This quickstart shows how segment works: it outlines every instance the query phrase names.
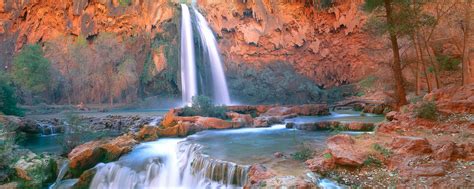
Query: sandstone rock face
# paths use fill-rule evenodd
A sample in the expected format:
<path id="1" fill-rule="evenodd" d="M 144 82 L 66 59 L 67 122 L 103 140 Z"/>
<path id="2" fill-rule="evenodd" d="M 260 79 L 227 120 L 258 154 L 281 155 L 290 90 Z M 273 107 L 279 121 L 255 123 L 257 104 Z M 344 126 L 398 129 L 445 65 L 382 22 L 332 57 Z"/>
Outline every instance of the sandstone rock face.
<path id="1" fill-rule="evenodd" d="M 79 176 L 83 171 L 91 168 L 98 163 L 103 162 L 108 162 L 113 161 L 117 159 L 122 155 L 132 150 L 133 146 L 138 142 L 131 136 L 127 135 L 123 135 L 114 139 L 94 141 L 88 142 L 79 146 L 75 148 L 68 154 L 68 158 L 70 161 L 69 168 L 70 166 L 70 172 L 75 176 Z"/>
<path id="2" fill-rule="evenodd" d="M 224 60 L 227 64 L 228 69 L 232 69 L 234 63 L 252 64 L 256 67 L 277 62 L 286 62 L 294 66 L 298 72 L 306 76 L 322 86 L 333 86 L 355 81 L 374 70 L 376 59 L 363 51 L 367 48 L 375 46 L 371 37 L 360 30 L 367 19 L 364 12 L 358 8 L 363 2 L 362 0 L 350 1 L 337 1 L 331 9 L 321 10 L 310 6 L 306 6 L 304 1 L 268 1 L 264 0 L 248 1 L 221 1 L 199 0 L 198 4 L 214 30 L 221 39 L 218 44 L 222 49 Z"/>
<path id="3" fill-rule="evenodd" d="M 112 32 L 121 35 L 134 35 L 140 32 L 159 32 L 162 28 L 161 26 L 172 18 L 175 10 L 171 3 L 163 1 L 140 0 L 128 5 L 114 5 L 111 0 L 90 1 L 86 0 L 34 0 L 30 1 L 14 0 L 2 1 L 0 14 L 1 20 L 5 26 L 3 29 L 10 34 L 18 33 L 18 37 L 16 41 L 16 49 L 20 49 L 24 43 L 35 43 L 39 41 L 45 41 L 53 39 L 61 35 L 65 35 L 71 33 L 77 36 L 82 35 L 86 37 L 95 35 L 101 32 Z"/>
<path id="4" fill-rule="evenodd" d="M 331 155 L 335 158 L 335 163 L 339 165 L 355 166 L 359 166 L 362 165 L 365 160 L 367 156 L 367 154 L 357 150 L 354 146 L 355 144 L 353 139 L 348 135 L 338 135 L 328 138 L 327 140 L 328 150 L 330 150 Z"/>
<path id="5" fill-rule="evenodd" d="M 405 154 L 423 154 L 432 152 L 432 150 L 430 144 L 426 138 L 414 137 L 401 136 L 393 139 L 392 144 L 391 142 L 392 149 L 396 151 L 396 153 Z"/>
<path id="6" fill-rule="evenodd" d="M 259 186 L 259 183 L 267 179 L 271 178 L 275 176 L 275 173 L 272 172 L 262 165 L 258 164 L 254 164 L 249 168 L 248 177 L 248 182 L 251 186 L 247 186 L 244 188 L 251 188 L 252 185 L 253 186 Z"/>
<path id="7" fill-rule="evenodd" d="M 136 134 L 135 139 L 142 141 L 152 141 L 157 139 L 158 137 L 158 132 L 159 128 L 155 126 L 150 126 L 146 125 Z"/>
<path id="8" fill-rule="evenodd" d="M 312 159 L 310 159 L 305 162 L 307 166 L 310 170 L 314 172 L 323 173 L 332 169 L 335 168 L 336 164 L 335 158 L 332 156 L 329 150 L 327 150 L 320 156 L 316 157 Z"/>
<path id="9" fill-rule="evenodd" d="M 445 87 L 434 91 L 431 93 L 424 96 L 424 101 L 436 101 L 437 107 L 439 111 L 445 113 L 449 114 L 456 113 L 469 113 L 474 114 L 474 84 L 469 85 L 460 87 L 456 86 Z"/>

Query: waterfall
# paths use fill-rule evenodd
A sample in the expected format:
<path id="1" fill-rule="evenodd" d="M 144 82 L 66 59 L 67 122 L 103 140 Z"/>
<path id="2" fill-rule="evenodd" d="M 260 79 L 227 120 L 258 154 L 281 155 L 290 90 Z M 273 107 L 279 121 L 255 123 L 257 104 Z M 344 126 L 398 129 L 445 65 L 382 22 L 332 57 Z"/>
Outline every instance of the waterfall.
<path id="1" fill-rule="evenodd" d="M 233 163 L 213 159 L 200 153 L 200 146 L 184 142 L 180 142 L 184 139 L 162 139 L 158 141 L 145 143 L 141 144 L 130 153 L 122 157 L 119 161 L 105 164 L 96 165 L 97 171 L 89 187 L 93 189 L 134 188 L 242 188 L 247 180 L 247 173 L 248 167 L 244 166 L 240 166 Z"/>
<path id="2" fill-rule="evenodd" d="M 216 104 L 226 105 L 230 104 L 230 99 L 229 95 L 225 76 L 222 63 L 218 49 L 217 44 L 215 37 L 206 20 L 199 12 L 194 6 L 193 9 L 197 18 L 197 25 L 201 39 L 204 50 L 208 54 L 210 63 L 212 76 L 213 80 L 213 88 L 214 100 Z"/>
<path id="3" fill-rule="evenodd" d="M 184 103 L 189 105 L 192 101 L 192 97 L 197 95 L 196 70 L 195 60 L 194 53 L 194 45 L 192 29 L 191 20 L 189 9 L 186 4 L 181 4 L 182 11 L 181 34 L 181 74 L 182 94 L 182 98 Z"/>
<path id="4" fill-rule="evenodd" d="M 51 124 L 47 123 L 43 123 L 39 122 L 37 123 L 39 127 L 41 130 L 41 136 L 48 136 L 57 134 L 55 128 L 55 126 Z"/>

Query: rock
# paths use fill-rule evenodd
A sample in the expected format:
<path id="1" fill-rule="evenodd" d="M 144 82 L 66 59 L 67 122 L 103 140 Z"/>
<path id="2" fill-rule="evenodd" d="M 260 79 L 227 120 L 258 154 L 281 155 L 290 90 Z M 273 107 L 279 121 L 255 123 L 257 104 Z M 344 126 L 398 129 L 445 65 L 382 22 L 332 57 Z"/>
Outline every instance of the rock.
<path id="1" fill-rule="evenodd" d="M 159 128 L 155 126 L 149 126 L 147 125 L 143 127 L 142 128 L 135 136 L 135 139 L 141 141 L 152 141 L 158 139 L 158 136 Z"/>
<path id="2" fill-rule="evenodd" d="M 392 112 L 387 113 L 385 116 L 388 121 L 397 120 L 397 117 L 399 113 L 395 111 L 390 111 Z"/>
<path id="3" fill-rule="evenodd" d="M 285 127 L 288 129 L 294 128 L 296 124 L 292 122 L 289 122 L 285 124 Z"/>
<path id="4" fill-rule="evenodd" d="M 241 114 L 234 112 L 228 112 L 227 115 L 229 117 L 233 120 L 231 121 L 237 123 L 241 126 L 238 127 L 249 127 L 253 125 L 253 119 L 251 115 L 249 114 Z"/>
<path id="5" fill-rule="evenodd" d="M 250 186 L 247 186 L 247 185 L 243 188 L 252 188 L 255 186 L 260 186 L 260 183 L 265 180 L 275 176 L 275 173 L 267 169 L 267 168 L 260 164 L 254 164 L 249 168 L 248 175 L 248 184 L 250 184 Z"/>
<path id="6" fill-rule="evenodd" d="M 89 188 L 90 184 L 92 181 L 97 171 L 97 168 L 95 167 L 92 168 L 87 170 L 83 172 L 80 176 L 78 180 L 73 186 L 72 188 L 75 189 L 80 189 Z"/>
<path id="7" fill-rule="evenodd" d="M 440 144 L 436 145 L 435 144 L 433 156 L 436 160 L 445 160 L 450 161 L 453 157 L 453 155 L 455 151 L 456 145 L 454 142 L 450 141 L 447 141 Z"/>
<path id="8" fill-rule="evenodd" d="M 336 164 L 335 158 L 331 155 L 330 151 L 328 150 L 320 156 L 310 159 L 305 162 L 307 166 L 311 171 L 319 173 L 324 173 L 334 168 L 335 168 Z"/>
<path id="9" fill-rule="evenodd" d="M 56 165 L 54 159 L 49 156 L 44 154 L 37 155 L 31 152 L 24 156 L 20 157 L 20 159 L 13 165 L 16 172 L 17 177 L 20 178 L 27 187 L 31 187 L 33 188 L 42 186 L 42 184 L 53 181 L 56 175 L 55 173 Z"/>
<path id="10" fill-rule="evenodd" d="M 231 122 L 226 121 L 218 118 L 206 117 L 199 117 L 196 122 L 195 124 L 204 129 L 229 129 L 234 127 L 234 124 Z"/>
<path id="11" fill-rule="evenodd" d="M 165 115 L 161 123 L 162 126 L 166 128 L 171 127 L 177 124 L 177 121 L 175 119 L 177 112 L 175 109 L 170 109 Z"/>
<path id="12" fill-rule="evenodd" d="M 335 130 L 356 131 L 373 131 L 375 127 L 376 126 L 372 123 L 368 123 L 356 122 L 345 123 L 337 121 L 322 121 L 320 122 L 295 124 L 295 128 L 300 130 L 313 131 L 318 131 L 335 129 Z"/>
<path id="13" fill-rule="evenodd" d="M 474 84 L 463 86 L 451 86 L 445 87 L 435 90 L 428 94 L 423 97 L 424 101 L 435 101 L 437 106 L 438 110 L 439 111 L 446 114 L 461 113 L 469 113 L 474 114 Z"/>
<path id="14" fill-rule="evenodd" d="M 14 189 L 19 188 L 19 184 L 16 182 L 8 182 L 10 183 L 2 184 L 0 185 L 0 189 Z"/>
<path id="15" fill-rule="evenodd" d="M 276 158 L 280 158 L 284 157 L 284 154 L 281 152 L 276 152 L 272 155 Z"/>
<path id="16" fill-rule="evenodd" d="M 365 160 L 367 156 L 367 154 L 355 148 L 354 145 L 355 143 L 351 136 L 347 135 L 335 135 L 335 136 L 328 138 L 327 141 L 328 149 L 333 157 L 335 158 L 335 163 L 339 165 L 355 166 L 359 166 L 362 165 Z"/>
<path id="17" fill-rule="evenodd" d="M 329 110 L 327 105 L 325 104 L 305 104 L 307 105 L 303 105 L 286 107 L 279 106 L 271 108 L 266 112 L 262 115 L 265 116 L 279 116 L 279 117 L 292 115 L 297 116 L 308 116 L 323 115 L 327 115 L 329 114 Z"/>
<path id="18" fill-rule="evenodd" d="M 427 139 L 426 138 L 414 137 L 404 136 L 400 136 L 393 139 L 391 144 L 392 150 L 394 150 L 396 153 L 405 154 L 419 155 L 422 154 L 431 153 L 432 151 L 431 147 Z"/>
<path id="19" fill-rule="evenodd" d="M 68 158 L 70 161 L 69 168 L 70 166 L 70 172 L 75 176 L 79 176 L 83 171 L 91 168 L 100 162 L 108 162 L 116 160 L 122 155 L 130 151 L 137 142 L 132 136 L 128 135 L 123 135 L 114 139 L 107 139 L 95 141 L 88 142 L 84 144 L 80 145 L 75 148 L 68 154 Z"/>

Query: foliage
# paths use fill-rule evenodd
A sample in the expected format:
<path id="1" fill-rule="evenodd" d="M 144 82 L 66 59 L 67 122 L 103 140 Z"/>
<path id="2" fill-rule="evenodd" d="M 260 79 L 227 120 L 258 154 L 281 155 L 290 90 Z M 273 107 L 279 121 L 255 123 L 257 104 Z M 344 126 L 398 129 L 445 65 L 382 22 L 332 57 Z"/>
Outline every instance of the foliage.
<path id="1" fill-rule="evenodd" d="M 372 148 L 376 151 L 382 154 L 383 156 L 388 157 L 392 155 L 393 153 L 393 152 L 379 144 L 376 143 L 372 145 Z"/>
<path id="2" fill-rule="evenodd" d="M 119 4 L 122 6 L 129 6 L 131 2 L 131 0 L 119 0 Z"/>
<path id="3" fill-rule="evenodd" d="M 225 119 L 226 117 L 226 113 L 225 115 L 226 110 L 225 107 L 221 106 L 215 106 L 210 98 L 206 96 L 194 96 L 192 100 L 192 106 L 190 107 L 186 106 L 183 110 L 182 116 L 198 116 L 211 117 L 215 117 Z"/>
<path id="4" fill-rule="evenodd" d="M 326 154 L 323 154 L 323 157 L 326 159 L 331 159 L 333 157 L 332 154 L 328 153 L 324 153 Z"/>
<path id="5" fill-rule="evenodd" d="M 313 154 L 313 151 L 309 148 L 302 144 L 302 146 L 300 150 L 292 154 L 291 153 L 291 157 L 295 160 L 301 161 L 305 161 L 311 158 Z"/>
<path id="6" fill-rule="evenodd" d="M 346 131 L 349 129 L 343 125 L 339 125 L 341 124 L 334 126 L 330 128 L 330 132 L 333 134 L 338 134 L 344 131 Z"/>
<path id="7" fill-rule="evenodd" d="M 374 76 L 368 76 L 368 77 L 360 81 L 359 80 L 359 85 L 363 88 L 368 89 L 366 88 L 371 88 L 377 80 L 378 78 Z"/>
<path id="8" fill-rule="evenodd" d="M 15 91 L 13 87 L 11 86 L 10 79 L 3 71 L 0 71 L 0 113 L 2 113 L 8 115 L 14 115 L 21 116 L 23 115 L 23 111 L 21 109 L 17 107 L 17 99 L 14 91 Z"/>
<path id="9" fill-rule="evenodd" d="M 461 62 L 459 59 L 454 58 L 450 56 L 444 55 L 439 55 L 441 56 L 437 56 L 436 59 L 439 65 L 442 70 L 450 71 L 454 71 L 459 69 L 459 66 Z"/>
<path id="10" fill-rule="evenodd" d="M 368 157 L 364 162 L 363 161 L 364 166 L 371 166 L 380 167 L 382 166 L 382 162 L 378 159 L 375 157 L 371 155 L 369 156 Z"/>
<path id="11" fill-rule="evenodd" d="M 320 88 L 307 78 L 296 72 L 292 66 L 284 63 L 277 62 L 275 63 L 262 65 L 262 69 L 240 64 L 231 64 L 228 73 L 228 83 L 231 94 L 238 94 L 239 99 L 246 102 L 259 104 L 264 103 L 278 103 L 295 104 L 316 102 L 323 99 L 324 93 Z"/>
<path id="12" fill-rule="evenodd" d="M 38 93 L 44 92 L 49 89 L 49 85 L 51 81 L 51 77 L 50 73 L 51 67 L 49 60 L 44 57 L 43 51 L 39 45 L 35 44 L 26 46 L 14 59 L 13 70 L 13 77 L 14 81 L 18 83 L 22 87 L 31 91 L 31 92 Z"/>
<path id="13" fill-rule="evenodd" d="M 421 118 L 432 120 L 436 120 L 438 117 L 438 111 L 435 103 L 430 101 L 431 102 L 422 102 L 419 106 L 415 108 L 415 111 L 416 117 Z"/>

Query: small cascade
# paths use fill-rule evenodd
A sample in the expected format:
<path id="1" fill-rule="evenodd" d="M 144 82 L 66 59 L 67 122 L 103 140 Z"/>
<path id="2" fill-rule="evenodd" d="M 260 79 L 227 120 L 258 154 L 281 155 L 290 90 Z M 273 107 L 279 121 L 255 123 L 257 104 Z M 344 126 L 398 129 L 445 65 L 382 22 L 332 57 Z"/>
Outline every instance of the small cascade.
<path id="1" fill-rule="evenodd" d="M 41 136 L 47 136 L 54 135 L 56 134 L 56 130 L 54 126 L 53 125 L 48 123 L 43 123 L 39 122 L 37 123 L 41 131 Z"/>
<path id="2" fill-rule="evenodd" d="M 230 104 L 230 99 L 227 85 L 222 63 L 215 36 L 210 28 L 208 23 L 201 13 L 193 6 L 193 9 L 197 19 L 197 26 L 201 39 L 202 44 L 204 48 L 204 52 L 208 54 L 207 55 L 209 59 L 211 70 L 213 86 L 213 93 L 215 104 L 226 105 Z"/>
<path id="3" fill-rule="evenodd" d="M 149 124 L 151 126 L 158 126 L 159 122 L 160 123 L 162 119 L 162 117 L 156 117 L 152 119 Z"/>
<path id="4" fill-rule="evenodd" d="M 55 182 L 48 188 L 51 189 L 62 189 L 71 188 L 77 181 L 77 179 L 72 179 L 62 180 L 66 174 L 69 169 L 69 161 L 67 160 L 65 161 L 64 161 L 60 169 L 57 177 Z"/>
<path id="5" fill-rule="evenodd" d="M 192 97 L 197 95 L 196 67 L 195 62 L 193 33 L 192 30 L 191 17 L 188 6 L 184 4 L 181 4 L 182 11 L 181 32 L 181 70 L 182 98 L 184 103 L 188 105 L 192 103 Z"/>
<path id="6" fill-rule="evenodd" d="M 247 173 L 248 167 L 237 165 L 233 163 L 222 161 L 212 159 L 200 153 L 200 146 L 181 141 L 183 139 L 162 139 L 158 141 L 146 143 L 140 145 L 130 153 L 120 159 L 119 161 L 105 164 L 100 164 L 96 166 L 97 172 L 92 181 L 90 187 L 95 189 L 128 188 L 242 188 L 247 180 Z"/>

